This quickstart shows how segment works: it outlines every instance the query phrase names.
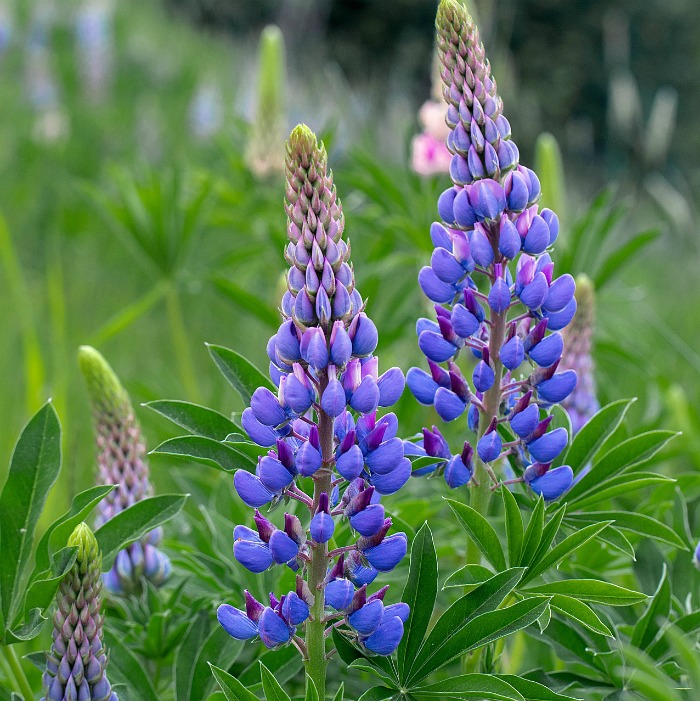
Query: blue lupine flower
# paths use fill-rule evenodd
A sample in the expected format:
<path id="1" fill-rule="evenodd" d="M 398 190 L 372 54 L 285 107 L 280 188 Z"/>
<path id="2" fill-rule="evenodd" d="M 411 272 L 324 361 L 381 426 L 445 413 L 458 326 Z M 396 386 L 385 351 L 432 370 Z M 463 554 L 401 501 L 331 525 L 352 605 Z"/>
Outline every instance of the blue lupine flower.
<path id="1" fill-rule="evenodd" d="M 511 130 L 475 24 L 463 6 L 453 0 L 441 0 L 437 18 L 438 40 L 450 132 L 446 145 L 453 155 L 450 170 L 453 183 L 438 199 L 438 213 L 444 224 L 432 224 L 430 234 L 434 249 L 429 265 L 420 270 L 418 282 L 426 296 L 436 304 L 436 323 L 424 318 L 417 323 L 418 346 L 431 364 L 431 373 L 413 367 L 407 374 L 408 387 L 421 404 L 432 405 L 443 421 L 457 421 L 466 412 L 469 429 L 481 432 L 475 447 L 478 458 L 473 466 L 439 445 L 433 432 L 424 437 L 423 448 L 427 454 L 443 457 L 446 463 L 417 473 L 442 470 L 450 487 L 471 483 L 472 470 L 512 452 L 528 463 L 549 463 L 566 447 L 566 430 L 539 423 L 539 409 L 564 400 L 576 386 L 575 373 L 568 369 L 557 371 L 564 348 L 564 335 L 559 332 L 570 322 L 576 308 L 574 279 L 569 275 L 555 277 L 554 265 L 548 251 L 559 235 L 559 222 L 555 212 L 537 205 L 541 188 L 537 174 L 519 163 L 519 152 L 511 137 Z M 456 366 L 466 346 L 477 360 L 471 371 L 471 389 Z M 503 430 L 512 429 L 517 439 L 504 442 L 497 429 L 501 421 Z M 484 275 L 487 285 L 478 285 L 472 276 Z M 525 363 L 531 367 L 530 374 L 517 375 Z M 480 479 L 488 479 L 493 470 L 480 472 Z M 448 372 L 438 367 L 448 362 Z M 526 479 L 529 486 L 541 483 Z"/>
<path id="2" fill-rule="evenodd" d="M 284 320 L 267 344 L 271 378 L 278 391 L 258 387 L 241 417 L 241 425 L 253 442 L 270 450 L 259 459 L 255 474 L 238 469 L 233 482 L 240 499 L 253 508 L 294 498 L 309 508 L 308 536 L 298 517 L 286 512 L 282 529 L 255 511 L 256 530 L 238 525 L 234 532 L 234 556 L 244 566 L 257 574 L 276 564 L 303 571 L 309 583 L 297 576 L 297 589 L 278 599 L 271 593 L 269 606 L 261 606 L 248 595 L 246 613 L 225 604 L 219 608 L 219 622 L 234 638 L 247 639 L 258 636 L 271 650 L 290 642 L 315 605 L 313 622 L 322 622 L 323 607 L 342 611 L 354 637 L 378 654 L 389 654 L 398 644 L 396 622 L 407 617 L 407 606 L 394 607 L 390 615 L 384 615 L 383 590 L 367 598 L 366 587 L 383 571 L 392 570 L 407 553 L 406 534 L 387 535 L 391 526 L 378 495 L 395 493 L 411 476 L 411 464 L 397 435 L 398 421 L 393 413 L 378 418 L 376 409 L 393 405 L 402 395 L 406 380 L 398 367 L 379 374 L 379 359 L 373 355 L 378 343 L 378 332 L 355 285 L 348 244 L 343 240 L 344 218 L 328 166 L 326 152 L 307 127 L 298 126 L 288 141 L 286 203 L 288 245 L 284 257 L 290 266 L 280 307 Z M 467 235 L 458 235 L 450 247 L 450 270 L 443 270 L 450 296 L 464 294 L 469 314 L 478 314 L 475 297 L 466 293 L 462 278 L 475 268 Z M 455 354 L 464 344 L 446 313 L 424 330 L 439 335 Z M 359 535 L 357 542 L 329 552 L 327 544 L 336 533 L 335 518 L 344 517 Z M 439 378 L 466 407 L 470 392 L 460 373 L 454 370 Z M 442 298 L 445 283 L 432 272 L 427 284 Z M 297 484 L 308 477 L 314 480 L 313 500 Z M 318 558 L 328 558 L 325 581 L 318 582 Z M 436 240 L 451 234 L 435 230 Z"/>
<path id="3" fill-rule="evenodd" d="M 571 488 L 573 481 L 573 472 L 570 466 L 561 466 L 550 470 L 548 465 L 543 465 L 540 463 L 535 463 L 527 468 L 524 473 L 524 480 L 535 493 L 543 496 L 545 500 L 552 500 L 557 498 L 563 494 Z"/>

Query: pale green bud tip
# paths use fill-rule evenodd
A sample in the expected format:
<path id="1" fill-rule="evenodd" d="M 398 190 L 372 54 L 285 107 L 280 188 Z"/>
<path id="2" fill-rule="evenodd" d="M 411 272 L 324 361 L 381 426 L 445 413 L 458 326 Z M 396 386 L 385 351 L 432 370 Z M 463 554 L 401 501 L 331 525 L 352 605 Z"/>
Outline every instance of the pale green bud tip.
<path id="1" fill-rule="evenodd" d="M 77 547 L 77 558 L 76 563 L 78 566 L 83 565 L 88 565 L 92 563 L 96 563 L 101 560 L 99 546 L 94 534 L 90 528 L 86 523 L 81 522 L 74 530 L 69 538 L 67 545 L 70 547 Z"/>
<path id="2" fill-rule="evenodd" d="M 314 161 L 319 162 L 325 165 L 327 158 L 326 150 L 322 142 L 319 143 L 315 134 L 309 127 L 303 124 L 299 124 L 292 131 L 287 142 L 287 150 L 288 158 L 301 164 L 304 168 L 308 168 L 308 164 Z"/>
<path id="3" fill-rule="evenodd" d="M 108 414 L 113 417 L 123 418 L 133 413 L 129 397 L 112 368 L 97 350 L 90 346 L 80 346 L 78 354 L 79 365 L 86 382 L 89 396 L 94 412 L 98 415 Z"/>
<path id="4" fill-rule="evenodd" d="M 462 3 L 455 0 L 441 0 L 438 9 L 436 17 L 436 26 L 439 31 L 448 32 L 452 30 L 459 33 L 463 26 L 473 25 L 473 21 L 466 8 Z"/>
<path id="5" fill-rule="evenodd" d="M 595 289 L 592 280 L 585 274 L 580 274 L 575 277 L 576 285 L 576 290 L 575 294 L 577 302 L 580 308 L 590 309 L 593 306 L 595 297 Z"/>

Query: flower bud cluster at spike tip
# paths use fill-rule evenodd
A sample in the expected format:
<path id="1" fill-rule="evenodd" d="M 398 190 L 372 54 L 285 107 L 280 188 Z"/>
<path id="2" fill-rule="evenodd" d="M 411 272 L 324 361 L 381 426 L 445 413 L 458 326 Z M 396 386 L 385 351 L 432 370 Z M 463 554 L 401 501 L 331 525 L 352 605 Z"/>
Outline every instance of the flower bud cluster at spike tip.
<path id="1" fill-rule="evenodd" d="M 47 655 L 47 663 L 43 678 L 43 696 L 41 701 L 118 701 L 117 696 L 112 690 L 106 675 L 108 657 L 102 643 L 103 617 L 101 613 L 101 556 L 97 542 L 92 532 L 86 524 L 80 523 L 69 538 L 68 546 L 77 548 L 76 560 L 69 572 L 62 578 L 56 597 L 57 609 L 53 618 L 53 643 Z"/>
<path id="2" fill-rule="evenodd" d="M 95 526 L 99 527 L 114 516 L 152 493 L 148 464 L 145 458 L 146 447 L 128 395 L 114 372 L 102 355 L 92 347 L 82 346 L 79 350 L 79 364 L 86 381 L 92 412 L 98 450 L 99 481 L 103 484 L 117 487 L 98 504 L 98 514 Z M 118 553 L 111 570 L 103 576 L 109 591 L 119 594 L 128 594 L 140 591 L 143 576 L 157 586 L 167 579 L 171 570 L 169 558 L 157 548 L 162 538 L 162 531 L 159 527 Z"/>
<path id="3" fill-rule="evenodd" d="M 575 371 L 578 379 L 576 386 L 570 395 L 563 400 L 562 405 L 568 412 L 572 423 L 572 430 L 575 434 L 600 408 L 597 396 L 592 355 L 592 339 L 595 321 L 595 291 L 591 281 L 586 275 L 579 275 L 576 280 L 576 290 L 577 310 L 572 322 L 564 331 L 564 353 L 562 358 L 561 367 Z"/>
<path id="4" fill-rule="evenodd" d="M 252 523 L 234 527 L 234 559 L 253 574 L 279 565 L 297 572 L 297 591 L 263 606 L 246 593 L 246 612 L 225 604 L 219 608 L 219 622 L 235 639 L 259 638 L 270 648 L 294 641 L 297 627 L 316 624 L 325 608 L 347 612 L 347 633 L 374 654 L 390 654 L 399 644 L 407 609 L 384 608 L 380 594 L 367 594 L 366 589 L 380 573 L 394 569 L 407 553 L 407 535 L 393 532 L 380 498 L 398 491 L 411 476 L 411 464 L 404 451 L 395 413 L 378 414 L 379 407 L 391 407 L 404 392 L 404 374 L 396 367 L 379 374 L 379 362 L 374 353 L 379 340 L 376 327 L 364 311 L 364 303 L 355 286 L 349 245 L 343 238 L 344 218 L 323 147 L 306 126 L 295 127 L 287 144 L 286 214 L 289 243 L 285 250 L 288 289 L 281 303 L 282 323 L 267 345 L 271 378 L 278 392 L 263 386 L 255 390 L 240 422 L 252 441 L 270 450 L 259 459 L 255 473 L 239 470 L 233 475 L 236 492 L 245 504 L 255 509 Z M 308 521 L 288 512 L 274 524 L 258 509 L 293 499 L 308 507 Z M 372 601 L 372 621 L 354 625 L 351 613 Z M 340 520 L 350 525 L 341 534 L 347 543 L 334 548 Z M 313 499 L 301 480 L 314 480 Z M 365 598 L 361 605 L 355 594 Z"/>
<path id="5" fill-rule="evenodd" d="M 466 416 L 468 428 L 477 432 L 477 440 L 454 455 L 446 446 L 436 453 L 435 429 L 410 451 L 442 458 L 430 471 L 442 471 L 451 488 L 469 483 L 474 473 L 473 460 L 491 464 L 511 454 L 521 461 L 524 482 L 552 499 L 563 493 L 568 473 L 560 470 L 551 482 L 545 473 L 567 443 L 566 430 L 549 428 L 550 419 L 540 418 L 540 411 L 566 399 L 576 387 L 576 373 L 563 365 L 564 329 L 576 313 L 575 282 L 568 273 L 556 278 L 550 251 L 560 232 L 555 212 L 537 207 L 541 187 L 535 172 L 519 164 L 519 152 L 511 137 L 511 130 L 476 26 L 463 5 L 455 0 L 441 0 L 436 17 L 438 51 L 442 64 L 443 95 L 448 105 L 446 121 L 450 131 L 446 144 L 452 155 L 450 173 L 453 185 L 441 195 L 436 206 L 442 221 L 434 223 L 429 231 L 434 248 L 430 263 L 419 272 L 418 283 L 435 308 L 435 319 L 421 318 L 417 323 L 418 346 L 426 357 L 429 369 L 411 368 L 406 378 L 410 389 L 421 404 L 432 405 L 446 423 Z M 498 425 L 509 422 L 516 440 L 504 440 Z M 458 361 L 465 356 L 477 358 L 471 372 Z"/>

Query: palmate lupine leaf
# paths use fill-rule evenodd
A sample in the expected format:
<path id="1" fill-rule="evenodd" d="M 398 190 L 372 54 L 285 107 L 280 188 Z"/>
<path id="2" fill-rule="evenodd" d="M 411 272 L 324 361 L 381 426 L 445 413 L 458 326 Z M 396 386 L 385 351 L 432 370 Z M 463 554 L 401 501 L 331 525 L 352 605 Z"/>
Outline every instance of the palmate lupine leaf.
<path id="1" fill-rule="evenodd" d="M 240 396 L 246 406 L 250 405 L 250 399 L 257 388 L 262 387 L 272 390 L 276 389 L 269 379 L 249 361 L 237 352 L 218 345 L 206 344 L 212 358 L 226 379 Z"/>
<path id="2" fill-rule="evenodd" d="M 467 505 L 447 498 L 448 504 L 458 518 L 460 524 L 477 545 L 482 553 L 498 572 L 506 569 L 505 559 L 498 535 L 486 518 Z"/>

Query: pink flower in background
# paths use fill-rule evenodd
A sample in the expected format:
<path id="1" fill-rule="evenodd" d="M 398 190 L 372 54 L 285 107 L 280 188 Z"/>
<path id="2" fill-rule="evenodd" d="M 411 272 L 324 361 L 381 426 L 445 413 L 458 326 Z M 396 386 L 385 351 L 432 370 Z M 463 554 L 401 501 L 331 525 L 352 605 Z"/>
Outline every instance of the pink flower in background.
<path id="1" fill-rule="evenodd" d="M 450 130 L 445 121 L 447 107 L 445 103 L 434 100 L 429 100 L 424 103 L 419 112 L 419 119 L 423 126 L 423 132 L 415 136 L 412 142 L 412 167 L 419 175 L 430 175 L 449 172 L 449 168 L 452 156 L 448 150 L 445 142 Z"/>

